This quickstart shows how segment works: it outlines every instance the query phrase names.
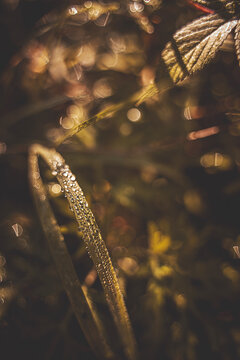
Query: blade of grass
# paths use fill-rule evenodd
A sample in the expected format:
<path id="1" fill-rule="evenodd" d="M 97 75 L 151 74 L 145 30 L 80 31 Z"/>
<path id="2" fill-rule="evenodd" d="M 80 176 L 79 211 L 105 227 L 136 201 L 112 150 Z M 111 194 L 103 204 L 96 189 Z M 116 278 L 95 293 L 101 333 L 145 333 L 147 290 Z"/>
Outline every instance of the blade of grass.
<path id="1" fill-rule="evenodd" d="M 83 332 L 95 355 L 100 359 L 113 359 L 115 358 L 107 342 L 103 327 L 90 301 L 90 300 L 84 292 L 79 281 L 70 256 L 69 254 L 55 217 L 48 200 L 44 185 L 41 179 L 38 164 L 38 158 L 39 150 L 37 146 L 32 146 L 30 150 L 29 159 L 29 179 L 35 203 L 42 227 L 48 242 L 49 247 L 64 288 L 67 294 L 77 319 Z"/>
<path id="2" fill-rule="evenodd" d="M 85 197 L 81 189 L 74 176 L 65 162 L 62 156 L 53 149 L 49 149 L 37 144 L 31 146 L 30 151 L 30 173 L 29 175 L 39 215 L 46 235 L 49 241 L 52 253 L 70 299 L 73 305 L 77 308 L 77 298 L 75 294 L 76 273 L 74 274 L 72 269 L 70 274 L 65 279 L 65 270 L 62 269 L 64 259 L 67 263 L 69 270 L 72 266 L 71 260 L 67 251 L 63 244 L 62 237 L 46 196 L 40 176 L 37 161 L 37 156 L 40 155 L 50 168 L 52 172 L 57 178 L 65 194 L 77 221 L 86 247 L 96 267 L 105 295 L 108 304 L 113 316 L 121 341 L 127 359 L 132 360 L 136 359 L 136 345 L 129 318 L 125 304 L 113 266 L 107 249 L 95 220 L 94 216 L 89 208 Z M 88 331 L 86 335 L 92 345 L 91 334 Z M 80 322 L 83 327 L 82 314 L 78 311 Z M 82 299 L 83 305 L 86 309 L 86 304 Z M 62 258 L 58 257 L 60 253 Z M 78 296 L 81 291 L 78 290 Z"/>

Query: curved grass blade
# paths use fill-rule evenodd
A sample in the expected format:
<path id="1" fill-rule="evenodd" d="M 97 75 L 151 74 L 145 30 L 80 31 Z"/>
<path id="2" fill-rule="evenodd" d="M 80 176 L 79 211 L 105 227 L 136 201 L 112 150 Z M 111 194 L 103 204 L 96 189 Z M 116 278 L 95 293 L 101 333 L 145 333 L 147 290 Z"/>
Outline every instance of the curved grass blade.
<path id="1" fill-rule="evenodd" d="M 103 327 L 87 295 L 83 290 L 78 279 L 76 272 L 73 266 L 71 258 L 69 254 L 55 217 L 52 210 L 42 181 L 40 175 L 38 163 L 38 158 L 39 150 L 38 146 L 32 146 L 30 150 L 29 159 L 29 179 L 35 203 L 43 230 L 48 241 L 49 247 L 60 277 L 73 309 L 81 328 L 86 338 L 95 354 L 98 358 L 111 359 L 115 358 L 106 340 Z"/>

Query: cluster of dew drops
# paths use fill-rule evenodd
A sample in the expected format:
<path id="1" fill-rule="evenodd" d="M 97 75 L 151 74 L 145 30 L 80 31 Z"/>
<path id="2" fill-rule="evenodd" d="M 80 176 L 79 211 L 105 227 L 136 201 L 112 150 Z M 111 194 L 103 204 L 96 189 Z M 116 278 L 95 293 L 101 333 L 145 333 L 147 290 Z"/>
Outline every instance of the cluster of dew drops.
<path id="1" fill-rule="evenodd" d="M 100 232 L 94 216 L 91 211 L 82 190 L 76 180 L 76 178 L 70 170 L 68 165 L 54 161 L 53 165 L 54 169 L 51 175 L 56 176 L 61 186 L 61 190 L 68 199 L 70 203 L 70 210 L 74 212 L 79 225 L 79 231 L 83 232 L 83 237 L 86 249 L 90 257 L 93 258 L 90 248 L 91 243 L 94 247 L 96 269 L 102 280 L 104 287 L 108 286 L 112 293 L 114 292 L 112 288 L 113 276 L 108 270 L 109 256 L 107 250 L 103 244 Z"/>

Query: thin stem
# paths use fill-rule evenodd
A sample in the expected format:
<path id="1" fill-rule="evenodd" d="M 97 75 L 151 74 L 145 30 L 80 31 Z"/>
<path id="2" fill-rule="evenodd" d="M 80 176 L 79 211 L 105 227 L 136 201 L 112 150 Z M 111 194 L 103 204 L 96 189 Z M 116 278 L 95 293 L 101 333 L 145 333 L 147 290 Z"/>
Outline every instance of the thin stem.
<path id="1" fill-rule="evenodd" d="M 155 95 L 159 93 L 159 89 L 156 84 L 152 84 L 147 87 L 139 91 L 134 94 L 128 99 L 120 103 L 108 106 L 107 108 L 81 123 L 72 129 L 68 131 L 62 136 L 55 141 L 54 146 L 57 147 L 67 139 L 71 137 L 77 133 L 91 125 L 93 125 L 99 121 L 110 116 L 112 116 L 129 105 L 134 104 L 138 106 L 143 102 Z"/>
<path id="2" fill-rule="evenodd" d="M 73 268 L 70 257 L 62 240 L 63 239 L 45 194 L 42 182 L 40 178 L 37 160 L 37 154 L 43 158 L 57 178 L 65 194 L 77 221 L 86 247 L 95 265 L 110 309 L 117 327 L 127 359 L 132 360 L 136 358 L 136 345 L 129 318 L 122 294 L 120 290 L 118 281 L 107 249 L 93 214 L 89 208 L 85 197 L 80 187 L 71 171 L 60 154 L 53 149 L 49 149 L 35 143 L 30 150 L 30 179 L 36 203 L 43 228 L 49 241 L 51 250 L 60 274 L 65 285 L 66 290 L 74 308 L 75 306 L 75 313 L 79 315 L 80 325 L 84 328 L 82 316 L 79 308 L 75 285 L 79 283 Z M 78 288 L 78 297 L 79 295 L 84 308 L 91 312 L 87 307 L 82 292 Z M 92 346 L 92 334 L 87 331 L 86 336 Z M 70 270 L 66 279 L 66 270 L 64 262 L 67 262 L 67 265 Z"/>

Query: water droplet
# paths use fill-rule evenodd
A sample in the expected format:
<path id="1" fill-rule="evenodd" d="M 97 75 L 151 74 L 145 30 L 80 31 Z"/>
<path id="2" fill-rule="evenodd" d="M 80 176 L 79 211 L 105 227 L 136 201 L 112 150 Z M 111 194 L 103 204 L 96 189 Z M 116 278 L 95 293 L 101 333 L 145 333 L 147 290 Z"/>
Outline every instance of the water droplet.
<path id="1" fill-rule="evenodd" d="M 61 191 L 62 190 L 60 185 L 58 184 L 53 184 L 51 187 L 52 194 L 53 193 L 56 195 L 60 193 Z"/>
<path id="2" fill-rule="evenodd" d="M 139 109 L 135 108 L 130 108 L 132 109 L 128 110 L 127 115 L 128 119 L 133 122 L 136 122 L 140 120 L 141 116 L 141 111 L 140 113 Z"/>

